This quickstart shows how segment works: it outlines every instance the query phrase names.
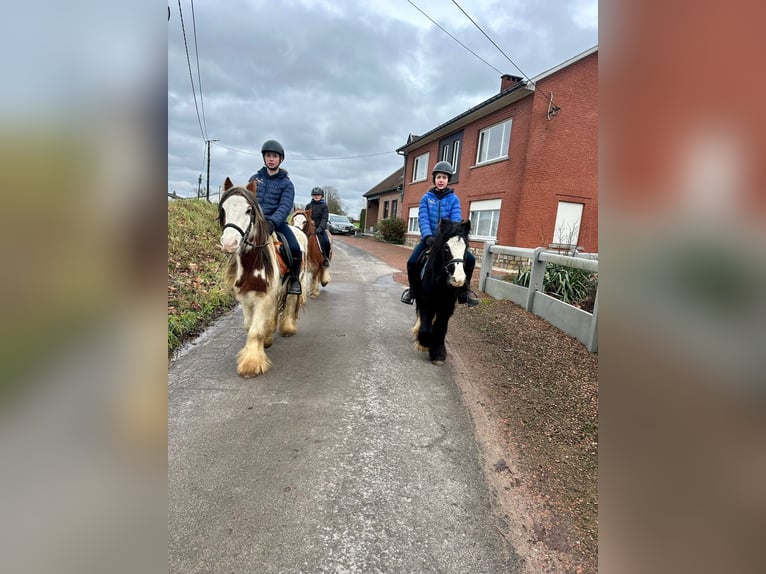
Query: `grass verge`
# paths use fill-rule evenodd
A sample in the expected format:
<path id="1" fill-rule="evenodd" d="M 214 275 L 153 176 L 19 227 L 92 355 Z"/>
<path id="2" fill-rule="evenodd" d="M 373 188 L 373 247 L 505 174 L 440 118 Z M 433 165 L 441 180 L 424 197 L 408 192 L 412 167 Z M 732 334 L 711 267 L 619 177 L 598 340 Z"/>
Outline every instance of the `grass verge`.
<path id="1" fill-rule="evenodd" d="M 217 206 L 204 200 L 185 199 L 168 202 L 168 358 L 187 341 L 197 335 L 214 319 L 236 304 L 233 293 L 223 287 L 223 274 L 228 256 L 221 252 L 218 241 L 220 234 L 217 221 Z"/>

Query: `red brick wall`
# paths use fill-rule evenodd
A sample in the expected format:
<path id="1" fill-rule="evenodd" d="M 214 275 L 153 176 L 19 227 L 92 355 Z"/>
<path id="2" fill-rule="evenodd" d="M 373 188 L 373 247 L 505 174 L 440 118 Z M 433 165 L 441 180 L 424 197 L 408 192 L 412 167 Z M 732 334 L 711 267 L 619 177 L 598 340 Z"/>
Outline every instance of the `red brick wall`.
<path id="1" fill-rule="evenodd" d="M 463 138 L 459 182 L 452 186 L 461 200 L 464 218 L 468 218 L 470 201 L 502 199 L 501 216 L 497 238 L 497 244 L 524 247 L 548 246 L 553 240 L 556 214 L 559 200 L 584 204 L 579 241 L 586 251 L 598 253 L 598 56 L 596 52 L 537 83 L 537 94 L 530 95 L 463 128 Z M 438 140 L 408 153 L 402 214 L 405 221 L 410 207 L 416 207 L 424 193 L 432 186 L 430 172 L 438 158 Z M 475 167 L 479 131 L 509 118 L 513 119 L 508 159 Z M 415 157 L 430 151 L 428 180 L 414 184 L 410 182 Z M 551 120 L 547 120 L 548 96 L 552 90 L 554 103 L 562 108 Z M 473 247 L 482 248 L 477 242 Z"/>
<path id="2" fill-rule="evenodd" d="M 547 96 L 553 91 L 553 102 L 562 109 L 549 122 L 547 118 L 548 100 L 535 94 L 528 140 L 528 153 L 520 207 L 521 216 L 515 235 L 515 244 L 523 247 L 546 246 L 552 241 L 558 201 L 568 201 L 584 204 L 578 244 L 591 252 L 598 252 L 598 53 L 595 53 L 537 83 L 537 91 Z"/>

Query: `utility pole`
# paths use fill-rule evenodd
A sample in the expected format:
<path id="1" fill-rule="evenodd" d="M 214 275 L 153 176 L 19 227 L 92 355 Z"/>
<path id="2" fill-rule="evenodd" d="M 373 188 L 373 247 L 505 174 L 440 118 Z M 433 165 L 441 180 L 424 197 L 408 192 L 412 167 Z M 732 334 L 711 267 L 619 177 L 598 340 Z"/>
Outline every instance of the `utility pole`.
<path id="1" fill-rule="evenodd" d="M 210 143 L 220 141 L 216 139 L 212 140 L 206 140 L 207 144 L 207 175 L 206 198 L 209 203 L 210 201 L 209 187 L 210 171 Z"/>
<path id="2" fill-rule="evenodd" d="M 199 174 L 198 183 L 198 189 L 197 198 L 200 199 L 201 197 L 201 186 L 202 174 Z"/>

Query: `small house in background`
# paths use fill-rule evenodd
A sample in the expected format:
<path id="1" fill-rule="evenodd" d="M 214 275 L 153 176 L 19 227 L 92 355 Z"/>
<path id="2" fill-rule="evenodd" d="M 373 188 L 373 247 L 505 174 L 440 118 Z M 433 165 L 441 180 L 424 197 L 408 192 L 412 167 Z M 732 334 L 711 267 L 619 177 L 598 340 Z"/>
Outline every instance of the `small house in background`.
<path id="1" fill-rule="evenodd" d="M 567 252 L 578 251 L 598 253 L 598 49 L 597 45 L 528 81 L 509 75 L 502 75 L 499 93 L 420 136 L 412 136 L 396 151 L 405 156 L 405 167 L 365 194 L 369 205 L 386 198 L 391 214 L 393 199 L 400 200 L 395 190 L 398 180 L 404 185 L 400 201 L 396 204 L 407 224 L 406 244 L 413 245 L 419 241 L 418 208 L 421 197 L 432 186 L 431 171 L 438 160 L 448 160 L 456 171 L 450 185 L 461 200 L 464 218 L 471 221 L 471 250 L 480 257 L 485 241 L 490 240 L 502 245 L 530 248 L 543 247 Z M 378 218 L 386 216 L 379 208 Z"/>
<path id="2" fill-rule="evenodd" d="M 366 213 L 365 228 L 363 231 L 370 232 L 374 230 L 380 220 L 395 217 L 403 218 L 401 210 L 403 189 L 403 180 L 404 168 L 399 168 L 367 192 L 362 195 L 366 200 Z"/>

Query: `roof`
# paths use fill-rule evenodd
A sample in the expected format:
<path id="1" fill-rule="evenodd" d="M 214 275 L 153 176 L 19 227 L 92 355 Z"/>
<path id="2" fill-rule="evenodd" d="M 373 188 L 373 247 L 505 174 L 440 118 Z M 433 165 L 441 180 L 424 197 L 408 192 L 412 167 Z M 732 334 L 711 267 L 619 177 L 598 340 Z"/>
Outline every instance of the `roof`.
<path id="1" fill-rule="evenodd" d="M 420 136 L 410 134 L 406 144 L 400 147 L 396 151 L 405 153 L 437 139 L 450 134 L 462 127 L 497 110 L 523 98 L 535 92 L 535 82 L 549 76 L 597 51 L 599 46 L 597 45 L 537 76 L 528 82 L 523 80 L 516 83 L 497 94 Z"/>
<path id="2" fill-rule="evenodd" d="M 368 191 L 363 194 L 363 197 L 370 198 L 387 192 L 396 191 L 403 182 L 404 168 L 402 167 L 395 171 Z"/>

